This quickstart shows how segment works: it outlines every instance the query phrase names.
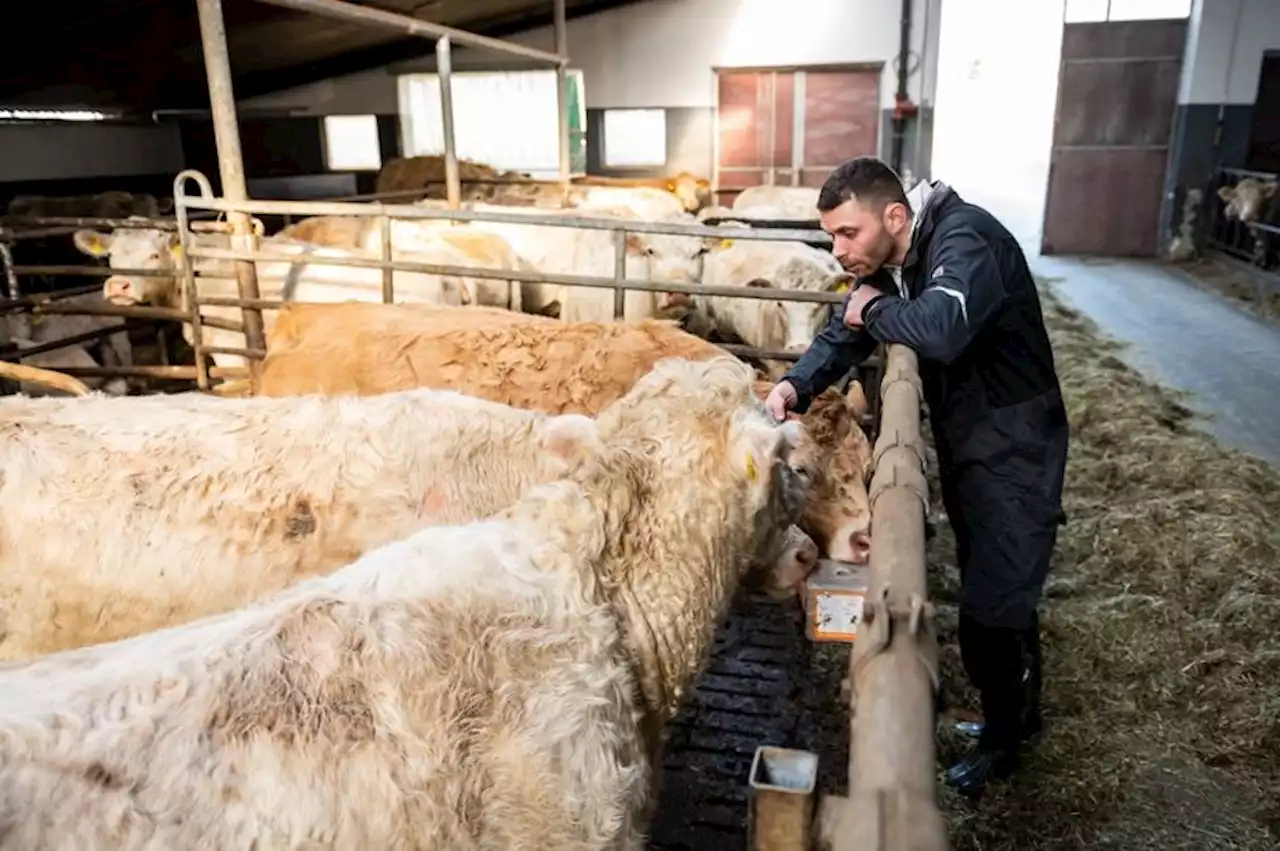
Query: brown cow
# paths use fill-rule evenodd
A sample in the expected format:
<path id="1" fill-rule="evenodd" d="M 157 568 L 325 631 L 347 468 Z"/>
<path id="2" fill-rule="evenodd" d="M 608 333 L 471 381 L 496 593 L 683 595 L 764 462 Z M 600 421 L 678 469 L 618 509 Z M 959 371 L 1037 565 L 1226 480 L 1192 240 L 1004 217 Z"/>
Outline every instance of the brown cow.
<path id="1" fill-rule="evenodd" d="M 701 360 L 722 355 L 723 349 L 663 321 L 571 323 L 495 309 L 349 302 L 335 305 L 293 304 L 281 310 L 270 335 L 258 393 L 262 395 L 325 394 L 378 394 L 422 386 L 456 390 L 491 401 L 552 413 L 579 413 L 593 416 L 626 393 L 661 357 L 678 357 Z M 808 430 L 798 455 L 816 496 L 808 502 L 801 526 L 830 558 L 864 564 L 869 556 L 869 513 L 866 479 L 871 454 L 858 420 L 867 408 L 857 382 L 846 399 L 834 388 L 821 395 L 802 419 Z M 757 392 L 765 396 L 769 387 L 757 384 Z"/>

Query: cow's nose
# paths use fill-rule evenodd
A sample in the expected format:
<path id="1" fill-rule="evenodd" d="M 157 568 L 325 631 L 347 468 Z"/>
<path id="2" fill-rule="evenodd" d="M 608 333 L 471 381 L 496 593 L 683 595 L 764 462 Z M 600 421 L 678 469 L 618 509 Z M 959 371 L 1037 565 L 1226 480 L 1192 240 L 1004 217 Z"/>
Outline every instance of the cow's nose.
<path id="1" fill-rule="evenodd" d="M 871 547 L 871 540 L 869 534 L 864 531 L 856 531 L 851 534 L 849 540 L 849 547 L 851 556 L 848 560 L 855 564 L 865 564 L 869 562 Z"/>
<path id="2" fill-rule="evenodd" d="M 111 276 L 104 283 L 104 298 L 108 301 L 115 304 L 124 304 L 137 303 L 137 292 L 133 281 L 127 277 Z"/>
<path id="3" fill-rule="evenodd" d="M 803 577 L 807 577 L 817 565 L 820 553 L 816 543 L 810 538 L 806 538 L 795 552 L 794 557 Z"/>
<path id="4" fill-rule="evenodd" d="M 869 563 L 871 541 L 870 536 L 865 525 L 853 527 L 847 525 L 833 533 L 830 543 L 828 555 L 831 559 L 848 563 L 861 565 Z"/>

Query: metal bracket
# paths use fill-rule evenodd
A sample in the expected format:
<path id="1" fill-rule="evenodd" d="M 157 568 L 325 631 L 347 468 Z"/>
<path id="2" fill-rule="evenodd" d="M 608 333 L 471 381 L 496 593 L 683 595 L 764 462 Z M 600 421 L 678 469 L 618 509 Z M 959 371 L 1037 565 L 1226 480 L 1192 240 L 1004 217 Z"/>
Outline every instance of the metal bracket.
<path id="1" fill-rule="evenodd" d="M 872 460 L 873 469 L 878 465 L 883 455 L 889 450 L 895 448 L 907 448 L 918 458 L 921 471 L 927 469 L 927 456 L 924 442 L 920 435 L 917 427 L 915 437 L 906 437 L 901 429 L 895 428 L 887 431 L 882 429 L 873 449 Z"/>
<path id="2" fill-rule="evenodd" d="M 921 648 L 918 639 L 924 629 L 934 621 L 935 609 L 931 603 L 916 594 L 911 594 L 906 607 L 892 605 L 889 600 L 889 586 L 884 586 L 876 599 L 868 598 L 864 603 L 858 640 L 853 646 L 850 681 L 851 696 L 856 702 L 856 681 L 859 670 L 874 656 L 888 649 L 892 639 L 895 621 L 905 624 L 908 636 L 917 639 L 913 645 L 916 657 L 927 673 L 932 686 L 935 699 L 941 688 L 940 677 L 937 664 L 927 657 Z"/>
<path id="3" fill-rule="evenodd" d="M 923 468 L 904 464 L 895 464 L 883 465 L 877 464 L 868 490 L 869 506 L 873 513 L 873 525 L 874 523 L 874 511 L 877 500 L 885 491 L 898 487 L 907 487 L 919 497 L 926 517 L 929 512 L 928 487 Z"/>

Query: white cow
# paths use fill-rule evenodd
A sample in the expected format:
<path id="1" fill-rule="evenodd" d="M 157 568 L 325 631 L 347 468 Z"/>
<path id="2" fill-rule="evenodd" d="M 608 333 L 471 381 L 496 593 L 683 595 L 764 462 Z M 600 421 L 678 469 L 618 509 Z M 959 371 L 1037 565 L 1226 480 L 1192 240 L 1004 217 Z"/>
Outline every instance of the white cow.
<path id="1" fill-rule="evenodd" d="M 818 216 L 817 206 L 819 190 L 815 188 L 794 186 L 754 186 L 745 189 L 734 198 L 732 209 L 735 215 L 786 220 L 816 220 Z"/>
<path id="2" fill-rule="evenodd" d="M 703 283 L 716 286 L 758 287 L 832 293 L 846 291 L 853 280 L 831 253 L 792 241 L 727 240 L 705 256 Z M 802 353 L 828 321 L 832 305 L 824 302 L 753 299 L 707 296 L 704 308 L 714 329 L 722 336 L 762 349 Z M 784 363 L 768 362 L 770 372 L 776 377 L 786 368 Z"/>
<path id="3" fill-rule="evenodd" d="M 614 274 L 614 237 L 611 231 L 545 225 L 482 221 L 473 221 L 471 226 L 503 236 L 528 263 L 545 273 L 606 277 Z M 625 277 L 691 285 L 701 277 L 701 257 L 706 248 L 703 239 L 665 234 L 629 233 L 626 242 Z M 531 284 L 522 287 L 523 310 L 532 313 L 554 313 L 558 304 L 560 319 L 575 322 L 612 320 L 615 293 L 610 289 Z M 692 303 L 686 295 L 628 290 L 624 299 L 624 321 L 637 321 L 648 318 L 682 319 Z M 641 220 L 630 206 L 587 206 L 557 210 L 474 204 L 469 209 L 509 214 L 543 216 L 571 216 L 636 221 Z M 681 212 L 669 216 L 667 220 L 687 224 L 697 224 L 693 215 Z"/>
<path id="4" fill-rule="evenodd" d="M 329 248 L 301 242 L 269 238 L 262 241 L 260 250 L 299 258 L 295 261 L 261 261 L 256 264 L 260 296 L 265 299 L 303 302 L 380 301 L 382 297 L 382 271 L 378 268 L 325 265 L 317 262 L 327 257 L 375 257 L 380 255 L 366 251 Z M 93 257 L 108 257 L 112 268 L 154 269 L 167 273 L 162 277 L 114 275 L 104 282 L 104 297 L 113 304 L 153 304 L 187 310 L 187 301 L 180 283 L 180 248 L 177 233 L 149 228 L 120 228 L 109 234 L 83 229 L 74 235 L 78 249 Z M 396 271 L 392 277 L 397 301 L 462 305 L 464 286 L 455 277 Z M 232 261 L 196 259 L 197 287 L 202 297 L 236 297 L 238 293 Z M 393 259 L 465 265 L 462 252 L 446 246 L 427 255 L 393 251 Z M 245 336 L 242 332 L 204 326 L 205 345 L 244 348 Z M 197 233 L 189 237 L 196 246 L 230 249 L 229 235 Z M 203 306 L 202 315 L 242 320 L 241 308 L 221 306 Z M 220 366 L 245 366 L 245 359 L 237 354 L 215 353 L 212 358 Z M 264 326 L 269 328 L 274 320 L 274 310 L 263 313 Z M 187 323 L 183 332 L 188 342 L 194 341 L 191 326 Z"/>
<path id="5" fill-rule="evenodd" d="M 10 340 L 25 348 L 121 324 L 123 318 L 114 316 L 23 313 L 8 313 L 4 318 Z M 23 359 L 24 363 L 50 368 L 111 366 L 128 367 L 134 364 L 132 345 L 127 332 L 117 332 L 95 342 L 82 343 Z M 86 378 L 88 386 L 116 395 L 124 395 L 129 388 L 125 379 Z M 56 300 L 55 304 L 70 306 L 105 306 L 107 302 L 100 293 L 88 293 Z M 99 360 L 93 357 L 91 351 L 99 352 Z"/>
<path id="6" fill-rule="evenodd" d="M 481 518 L 513 502 L 527 486 L 564 476 L 595 444 L 595 422 L 578 414 L 554 417 L 448 391 L 414 390 L 366 397 L 295 396 L 222 399 L 195 392 L 134 397 L 0 398 L 0 498 L 7 507 L 0 518 L 0 604 L 0 658 L 11 659 L 123 637 L 249 603 L 309 573 L 339 567 L 366 550 L 428 524 Z"/>
<path id="7" fill-rule="evenodd" d="M 0 669 L 0 849 L 379 848 L 466 851 L 639 851 L 644 845 L 666 725 L 710 656 L 715 629 L 752 568 L 782 546 L 803 495 L 786 463 L 800 426 L 774 423 L 751 392 L 751 370 L 730 358 L 661 364 L 599 418 L 602 451 L 567 478 L 538 487 L 490 519 L 423 530 L 373 550 L 336 572 L 300 583 L 239 611 L 122 641 L 53 655 Z M 794 587 L 804 576 L 772 576 L 763 582 Z"/>

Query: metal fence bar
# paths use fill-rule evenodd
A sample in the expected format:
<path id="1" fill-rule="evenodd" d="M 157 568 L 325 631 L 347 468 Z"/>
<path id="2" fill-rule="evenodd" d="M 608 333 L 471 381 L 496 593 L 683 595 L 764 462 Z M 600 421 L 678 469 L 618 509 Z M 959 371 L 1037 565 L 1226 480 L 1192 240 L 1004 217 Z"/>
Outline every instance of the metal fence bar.
<path id="1" fill-rule="evenodd" d="M 175 214 L 180 225 L 178 229 L 179 240 L 182 293 L 182 302 L 192 329 L 191 343 L 198 389 L 208 392 L 211 375 L 204 360 L 205 350 L 203 339 L 203 318 L 199 310 L 199 300 L 195 283 L 194 265 L 186 227 L 188 211 L 183 201 L 185 194 L 182 190 L 187 179 L 195 180 L 204 195 L 212 195 L 211 187 L 206 177 L 198 171 L 191 170 L 178 173 L 174 181 L 174 194 Z M 261 322 L 261 312 L 256 314 Z M 252 369 L 250 373 L 251 381 L 254 375 Z"/>
<path id="2" fill-rule="evenodd" d="M 390 265 L 393 259 L 392 228 L 392 220 L 385 216 L 380 218 L 381 253 L 384 263 L 382 281 L 382 298 L 384 303 L 394 303 L 394 283 L 393 278 L 394 272 Z"/>
<path id="3" fill-rule="evenodd" d="M 625 300 L 626 288 L 624 284 L 626 277 L 625 265 L 627 249 L 627 234 L 625 230 L 619 229 L 613 232 L 614 262 L 614 303 L 613 310 L 615 319 L 623 319 L 625 315 Z"/>
<path id="4" fill-rule="evenodd" d="M 386 265 L 397 271 L 560 285 L 718 296 L 838 304 L 844 301 L 843 293 L 807 291 L 774 288 L 695 284 L 622 278 L 531 272 L 518 270 L 425 263 L 403 260 L 394 260 Z M 201 248 L 192 252 L 194 256 L 214 259 L 262 262 L 290 262 L 293 258 L 259 251 L 241 252 L 222 249 Z M 308 264 L 369 268 L 382 268 L 384 261 L 371 257 L 326 257 L 308 260 Z M 233 299 L 218 297 L 203 297 L 202 304 L 243 307 L 251 307 L 267 300 L 259 299 Z"/>
<path id="5" fill-rule="evenodd" d="M 443 138 L 447 204 L 450 209 L 457 209 L 461 202 L 461 191 L 454 122 L 452 92 L 452 58 L 450 38 L 446 35 L 437 40 L 436 52 L 437 76 L 442 114 L 442 132 Z"/>
<path id="6" fill-rule="evenodd" d="M 526 58 L 550 64 L 566 61 L 567 57 L 513 43 L 371 7 L 338 0 L 258 0 L 263 3 L 345 20 L 396 29 L 413 36 L 435 39 L 446 37 L 456 44 Z"/>
<path id="7" fill-rule="evenodd" d="M 858 827 L 836 834 L 833 851 L 882 851 L 887 848 L 914 851 L 946 851 L 949 843 L 937 802 L 935 763 L 935 703 L 938 686 L 938 649 L 933 609 L 928 601 L 925 563 L 926 459 L 920 428 L 921 387 L 916 353 L 904 345 L 889 345 L 886 372 L 879 391 L 883 403 L 881 425 L 874 452 L 874 472 L 870 487 L 872 518 L 870 585 L 850 663 L 853 702 L 849 776 L 850 795 L 844 823 Z"/>
<path id="8" fill-rule="evenodd" d="M 561 203 L 567 199 L 570 185 L 570 141 L 568 107 L 567 74 L 568 57 L 567 38 L 566 0 L 554 0 L 553 22 L 556 53 L 560 58 L 556 66 L 557 103 L 558 121 L 558 173 Z"/>
<path id="9" fill-rule="evenodd" d="M 280 215 L 287 213 L 311 216 L 373 216 L 388 215 L 398 219 L 413 219 L 475 221 L 613 231 L 622 226 L 630 233 L 660 234 L 720 239 L 778 241 L 831 242 L 831 236 L 822 230 L 796 230 L 785 228 L 717 228 L 666 221 L 651 222 L 620 219 L 582 216 L 505 213 L 488 210 L 478 211 L 462 209 L 454 210 L 408 205 L 367 204 L 339 202 L 249 200 L 241 202 L 233 202 L 222 198 L 184 196 L 182 202 L 191 208 L 227 211 L 237 209 L 259 214 Z"/>
<path id="10" fill-rule="evenodd" d="M 215 141 L 218 154 L 223 197 L 232 202 L 244 202 L 248 197 L 233 90 L 229 56 L 221 0 L 196 0 L 210 99 Z M 227 216 L 233 228 L 232 245 L 238 249 L 255 249 L 257 240 L 248 213 L 230 209 Z M 250 262 L 236 261 L 235 274 L 242 298 L 256 298 L 259 294 L 255 265 Z M 251 348 L 266 349 L 262 317 L 259 312 L 249 309 L 243 313 L 246 340 Z M 194 290 L 192 294 L 193 314 L 198 315 Z M 175 185 L 175 209 L 178 203 L 179 185 Z M 251 380 L 256 382 L 256 371 Z M 198 332 L 193 322 L 193 331 Z"/>

